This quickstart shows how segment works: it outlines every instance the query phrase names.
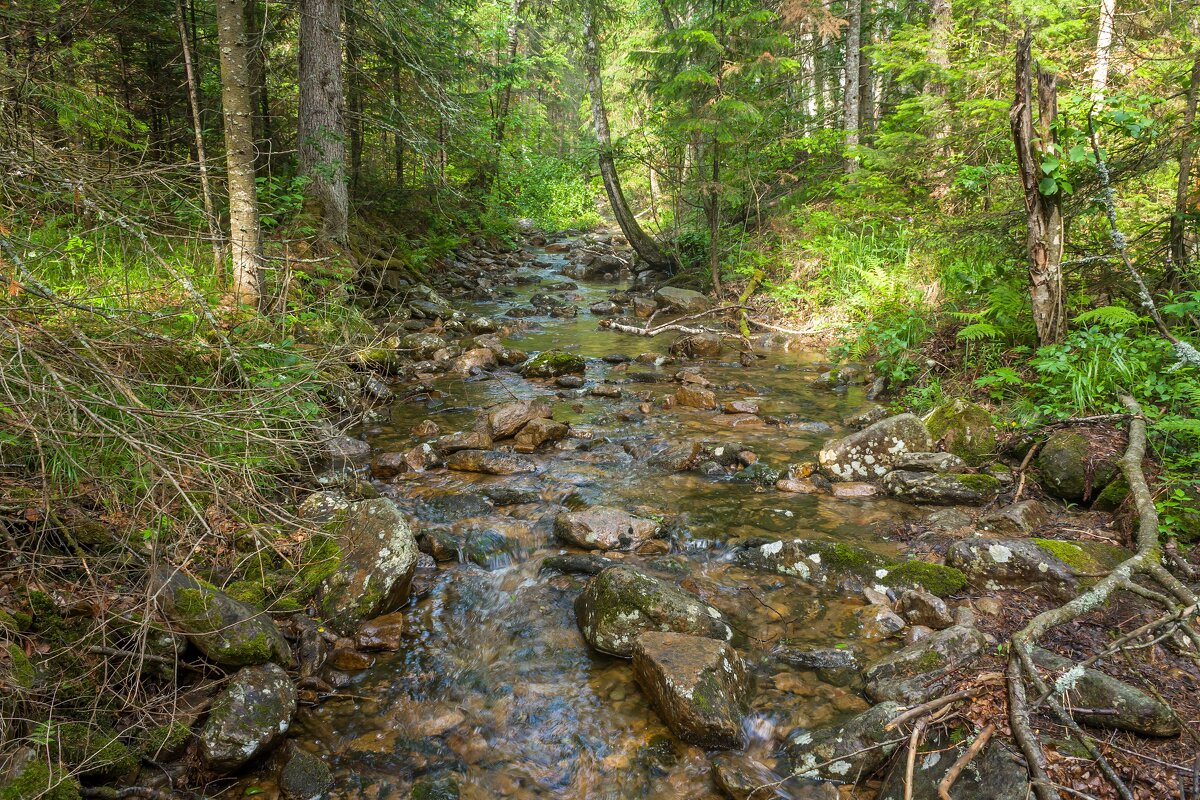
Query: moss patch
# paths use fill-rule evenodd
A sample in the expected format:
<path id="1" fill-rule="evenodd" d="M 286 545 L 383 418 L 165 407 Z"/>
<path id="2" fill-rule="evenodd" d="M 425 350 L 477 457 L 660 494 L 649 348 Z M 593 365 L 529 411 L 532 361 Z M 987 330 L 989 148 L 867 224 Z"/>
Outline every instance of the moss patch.
<path id="1" fill-rule="evenodd" d="M 79 784 L 73 777 L 68 776 L 58 765 L 51 766 L 40 760 L 33 760 L 23 768 L 19 774 L 0 787 L 0 800 L 78 800 L 81 796 Z"/>
<path id="2" fill-rule="evenodd" d="M 549 350 L 535 356 L 525 363 L 521 372 L 527 377 L 541 378 L 554 377 L 571 374 L 583 375 L 586 370 L 586 362 L 584 358 L 578 355 L 556 350 Z"/>
<path id="3" fill-rule="evenodd" d="M 1119 547 L 1099 542 L 1075 542 L 1047 539 L 1033 539 L 1032 541 L 1040 548 L 1061 561 L 1077 574 L 1087 574 L 1091 575 L 1108 572 L 1132 555 L 1129 551 Z"/>
<path id="4" fill-rule="evenodd" d="M 78 723 L 61 723 L 54 727 L 50 746 L 51 752 L 57 752 L 65 763 L 77 769 L 86 776 L 116 777 L 130 772 L 137 767 L 137 759 L 127 746 L 118 740 L 115 733 L 107 729 Z"/>
<path id="5" fill-rule="evenodd" d="M 159 762 L 172 760 L 180 756 L 183 752 L 191 738 L 191 731 L 188 725 L 180 721 L 176 721 L 166 725 L 158 726 L 149 730 L 145 736 L 142 743 L 141 752 L 149 758 Z"/>
<path id="6" fill-rule="evenodd" d="M 884 584 L 892 587 L 919 586 L 939 597 L 949 596 L 963 589 L 967 582 L 966 575 L 956 568 L 915 559 L 890 567 L 888 573 L 883 579 Z"/>
<path id="7" fill-rule="evenodd" d="M 1129 484 L 1123 476 L 1119 476 L 1108 484 L 1097 497 L 1092 506 L 1093 510 L 1112 512 L 1118 509 L 1125 501 L 1129 494 Z"/>
<path id="8" fill-rule="evenodd" d="M 983 463 L 996 452 L 998 445 L 998 432 L 990 413 L 980 406 L 962 399 L 955 399 L 937 408 L 925 421 L 927 429 L 934 440 L 941 442 L 947 451 L 959 456 L 969 463 L 976 465 Z"/>
<path id="9" fill-rule="evenodd" d="M 25 654 L 24 650 L 15 643 L 10 643 L 6 647 L 9 659 L 11 675 L 18 686 L 27 689 L 32 688 L 36 680 L 36 671 L 31 661 Z"/>

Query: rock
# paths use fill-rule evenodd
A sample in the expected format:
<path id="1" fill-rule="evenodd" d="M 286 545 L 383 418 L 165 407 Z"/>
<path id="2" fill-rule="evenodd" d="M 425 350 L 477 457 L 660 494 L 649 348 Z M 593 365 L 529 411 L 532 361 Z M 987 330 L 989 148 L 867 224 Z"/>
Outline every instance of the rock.
<path id="1" fill-rule="evenodd" d="M 515 449 L 519 452 L 533 452 L 544 444 L 556 442 L 566 438 L 569 432 L 568 425 L 550 419 L 538 418 L 529 421 L 514 438 Z"/>
<path id="2" fill-rule="evenodd" d="M 1049 512 L 1040 501 L 1031 499 L 1015 503 L 983 516 L 979 519 L 978 524 L 981 529 L 1004 536 L 1021 536 L 1029 534 L 1046 524 L 1049 520 Z"/>
<path id="3" fill-rule="evenodd" d="M 636 549 L 658 532 L 658 524 L 652 520 L 637 517 L 615 508 L 596 506 L 586 510 L 560 513 L 555 520 L 555 534 L 566 543 L 589 550 L 625 550 Z"/>
<path id="4" fill-rule="evenodd" d="M 886 408 L 878 405 L 872 404 L 861 410 L 844 418 L 843 423 L 845 426 L 856 430 L 861 429 L 887 418 L 888 414 Z"/>
<path id="5" fill-rule="evenodd" d="M 648 461 L 649 465 L 677 472 L 689 470 L 695 466 L 704 451 L 702 443 L 695 441 L 685 441 L 669 445 L 653 454 Z"/>
<path id="6" fill-rule="evenodd" d="M 244 667 L 234 676 L 217 697 L 199 734 L 201 756 L 208 767 L 223 772 L 236 770 L 273 748 L 288 731 L 296 708 L 296 692 L 287 674 L 276 664 Z"/>
<path id="7" fill-rule="evenodd" d="M 317 523 L 323 523 L 332 519 L 338 514 L 349 508 L 353 502 L 340 491 L 332 490 L 323 490 L 311 494 L 306 497 L 297 510 L 297 514 L 300 518 Z"/>
<path id="8" fill-rule="evenodd" d="M 745 742 L 742 721 L 749 709 L 748 684 L 744 665 L 735 650 L 723 641 L 677 633 L 647 630 L 640 633 L 634 642 L 632 663 L 634 674 L 660 716 L 682 741 L 707 748 L 742 748 Z"/>
<path id="9" fill-rule="evenodd" d="M 494 369 L 498 364 L 498 356 L 493 350 L 486 348 L 474 348 L 466 351 L 455 359 L 452 368 L 455 373 L 466 376 L 470 375 L 480 370 L 487 370 Z"/>
<path id="10" fill-rule="evenodd" d="M 521 373 L 525 378 L 551 378 L 569 374 L 582 375 L 586 372 L 586 360 L 581 356 L 556 350 L 551 350 L 540 353 L 522 364 Z"/>
<path id="11" fill-rule="evenodd" d="M 481 424 L 486 427 L 492 438 L 498 440 L 513 436 L 533 419 L 552 417 L 552 411 L 548 403 L 538 400 L 522 400 L 504 403 L 487 410 L 483 416 Z"/>
<path id="12" fill-rule="evenodd" d="M 869 640 L 877 640 L 884 639 L 899 633 L 907 627 L 905 620 L 888 607 L 876 605 L 868 605 L 856 613 L 862 624 L 862 638 Z"/>
<path id="13" fill-rule="evenodd" d="M 707 310 L 711 305 L 710 300 L 702 293 L 692 290 L 674 287 L 661 287 L 654 295 L 659 304 L 674 312 L 682 314 L 691 314 Z"/>
<path id="14" fill-rule="evenodd" d="M 1050 435 L 1039 452 L 1035 461 L 1042 482 L 1053 495 L 1072 502 L 1083 502 L 1093 497 L 1117 476 L 1119 468 L 1114 456 L 1093 456 L 1089 439 L 1082 433 L 1076 430 L 1059 430 Z"/>
<path id="15" fill-rule="evenodd" d="M 898 744 L 882 744 L 896 738 L 894 732 L 885 730 L 886 724 L 899 714 L 903 707 L 894 702 L 884 702 L 836 726 L 815 731 L 797 729 L 787 735 L 784 746 L 791 765 L 791 772 L 803 778 L 818 778 L 843 783 L 855 783 L 870 776 L 888 761 Z"/>
<path id="16" fill-rule="evenodd" d="M 289 750 L 288 758 L 280 772 L 278 782 L 280 791 L 284 800 L 321 800 L 327 796 L 328 790 L 333 786 L 333 777 L 329 768 L 321 758 L 292 744 Z"/>
<path id="17" fill-rule="evenodd" d="M 995 499 L 1000 491 L 1000 482 L 990 475 L 976 474 L 943 474 L 928 472 L 915 472 L 903 470 L 894 470 L 885 475 L 882 482 L 883 488 L 895 497 L 909 502 L 945 505 L 983 505 Z"/>
<path id="18" fill-rule="evenodd" d="M 601 316 L 611 316 L 615 314 L 619 311 L 619 307 L 611 301 L 600 301 L 589 306 L 589 312 L 594 315 Z"/>
<path id="19" fill-rule="evenodd" d="M 820 486 L 816 481 L 808 479 L 792 478 L 786 478 L 776 482 L 775 488 L 780 491 L 789 493 L 808 494 L 813 494 L 825 491 L 824 487 Z"/>
<path id="20" fill-rule="evenodd" d="M 985 650 L 990 644 L 989 637 L 971 625 L 954 625 L 874 661 L 863 672 L 867 682 L 866 693 L 872 699 L 878 701 L 893 700 L 910 704 L 922 702 L 937 694 L 939 686 L 938 681 Z"/>
<path id="21" fill-rule="evenodd" d="M 639 318 L 649 318 L 657 308 L 657 303 L 654 299 L 639 295 L 635 295 L 632 300 L 634 314 Z"/>
<path id="22" fill-rule="evenodd" d="M 346 436 L 337 435 L 321 443 L 324 451 L 322 462 L 328 469 L 337 472 L 347 469 L 353 469 L 368 462 L 371 456 L 371 448 L 367 442 Z"/>
<path id="23" fill-rule="evenodd" d="M 1076 663 L 1044 649 L 1034 648 L 1032 653 L 1035 664 L 1054 673 L 1047 682 L 1067 690 L 1057 695 L 1078 723 L 1093 727 L 1128 731 L 1142 736 L 1161 737 L 1173 737 L 1182 733 L 1179 720 L 1168 707 L 1144 691 L 1092 668 L 1078 669 Z M 1088 713 L 1090 709 L 1099 713 Z"/>
<path id="24" fill-rule="evenodd" d="M 370 469 L 372 477 L 381 480 L 388 480 L 407 471 L 409 467 L 406 458 L 406 452 L 382 452 L 377 454 L 371 459 Z"/>
<path id="25" fill-rule="evenodd" d="M 842 543 L 810 539 L 794 539 L 787 541 L 777 541 L 738 549 L 734 558 L 741 564 L 799 578 L 821 584 L 832 582 L 844 583 L 857 589 L 881 580 L 880 572 L 886 575 L 886 560 L 870 551 Z"/>
<path id="26" fill-rule="evenodd" d="M 490 450 L 493 444 L 491 436 L 488 432 L 476 430 L 474 431 L 460 431 L 441 436 L 433 442 L 434 448 L 440 453 L 444 455 L 452 454 L 461 450 Z"/>
<path id="27" fill-rule="evenodd" d="M 830 490 L 834 497 L 843 498 L 856 498 L 876 496 L 879 492 L 879 488 L 873 484 L 862 482 L 839 482 L 831 485 Z"/>
<path id="28" fill-rule="evenodd" d="M 980 406 L 962 399 L 954 399 L 937 408 L 926 417 L 925 424 L 931 436 L 947 451 L 962 458 L 969 463 L 978 466 L 998 451 L 998 431 L 989 412 Z"/>
<path id="29" fill-rule="evenodd" d="M 744 753 L 722 752 L 711 757 L 710 761 L 714 780 L 721 791 L 731 800 L 839 800 L 839 792 L 833 783 L 794 778 L 784 778 Z"/>
<path id="30" fill-rule="evenodd" d="M 705 332 L 701 333 L 684 335 L 675 340 L 669 347 L 670 354 L 675 356 L 689 359 L 708 358 L 716 358 L 720 356 L 722 351 L 722 343 L 720 334 Z"/>
<path id="31" fill-rule="evenodd" d="M 675 393 L 676 402 L 679 406 L 703 409 L 715 409 L 717 405 L 715 394 L 710 390 L 698 386 L 688 385 L 682 385 Z"/>
<path id="32" fill-rule="evenodd" d="M 646 630 L 668 631 L 729 641 L 732 637 L 732 631 L 721 613 L 692 594 L 679 587 L 625 566 L 616 566 L 605 570 L 590 580 L 574 603 L 578 626 L 589 644 L 599 651 L 622 657 L 631 657 L 637 635 Z"/>
<path id="33" fill-rule="evenodd" d="M 610 399 L 618 399 L 622 397 L 622 387 L 609 384 L 599 384 L 591 388 L 590 394 L 593 396 Z"/>
<path id="34" fill-rule="evenodd" d="M 402 338 L 400 342 L 400 349 L 408 352 L 416 359 L 428 359 L 436 352 L 446 347 L 448 343 L 438 335 L 430 333 L 412 333 Z"/>
<path id="35" fill-rule="evenodd" d="M 360 650 L 394 651 L 399 650 L 402 644 L 402 637 L 404 629 L 404 614 L 400 612 L 394 612 L 371 619 L 360 626 L 355 639 L 355 644 Z"/>
<path id="36" fill-rule="evenodd" d="M 154 582 L 160 608 L 167 620 L 213 663 L 226 667 L 242 667 L 274 661 L 286 664 L 290 662 L 291 651 L 279 628 L 267 615 L 236 600 L 213 586 L 163 566 L 155 574 Z"/>
<path id="37" fill-rule="evenodd" d="M 1073 570 L 1053 553 L 1039 546 L 1034 539 L 993 539 L 972 537 L 955 542 L 949 549 L 946 556 L 947 564 L 956 567 L 966 575 L 969 586 L 978 591 L 993 591 L 1006 588 L 1040 587 L 1059 599 L 1069 599 L 1078 593 L 1079 583 Z"/>
<path id="38" fill-rule="evenodd" d="M 575 375 L 559 376 L 554 383 L 560 388 L 573 389 L 579 388 L 583 386 L 585 382 L 583 377 Z"/>
<path id="39" fill-rule="evenodd" d="M 508 453 L 478 450 L 461 450 L 447 458 L 446 465 L 451 470 L 498 475 L 518 474 L 535 472 L 537 468 L 536 464 L 523 456 Z"/>
<path id="40" fill-rule="evenodd" d="M 550 556 L 544 559 L 539 567 L 539 573 L 548 570 L 555 570 L 564 574 L 577 574 L 596 575 L 609 567 L 620 565 L 617 560 L 594 554 L 585 555 L 568 555 Z"/>
<path id="41" fill-rule="evenodd" d="M 967 467 L 966 462 L 958 456 L 950 453 L 942 452 L 931 452 L 927 453 L 915 452 L 908 452 L 900 455 L 895 461 L 894 469 L 918 472 L 957 473 L 966 471 Z"/>
<path id="42" fill-rule="evenodd" d="M 735 400 L 724 403 L 721 410 L 726 414 L 748 414 L 755 415 L 759 413 L 759 408 L 758 404 L 748 400 Z"/>
<path id="43" fill-rule="evenodd" d="M 413 471 L 419 472 L 436 467 L 441 463 L 441 455 L 433 446 L 427 443 L 422 443 L 408 450 L 404 455 L 405 464 Z"/>
<path id="44" fill-rule="evenodd" d="M 415 781 L 408 796 L 409 800 L 459 800 L 460 794 L 458 777 L 454 773 L 445 773 L 423 776 Z"/>
<path id="45" fill-rule="evenodd" d="M 945 601 L 930 593 L 919 589 L 909 589 L 902 592 L 899 599 L 901 613 L 909 623 L 937 630 L 945 629 L 954 624 L 954 620 Z"/>
<path id="46" fill-rule="evenodd" d="M 917 750 L 912 775 L 911 795 L 906 795 L 907 758 L 897 759 L 885 777 L 879 791 L 878 800 L 903 800 L 907 797 L 932 800 L 938 797 L 938 787 L 954 763 L 963 755 L 974 739 L 974 735 L 958 730 L 952 736 L 934 727 Z M 958 776 L 950 793 L 955 800 L 1026 800 L 1033 795 L 1027 771 L 1017 760 L 1017 752 L 996 735 Z"/>
<path id="47" fill-rule="evenodd" d="M 480 316 L 472 319 L 466 324 L 472 334 L 483 335 L 494 333 L 498 330 L 498 324 L 492 319 L 485 316 Z"/>
<path id="48" fill-rule="evenodd" d="M 346 512 L 334 535 L 336 568 L 322 581 L 319 606 L 326 621 L 341 634 L 348 635 L 363 621 L 397 610 L 406 602 L 419 551 L 412 530 L 392 500 L 381 498 L 354 503 Z"/>
<path id="49" fill-rule="evenodd" d="M 898 457 L 905 452 L 927 452 L 931 449 L 932 443 L 923 423 L 911 414 L 901 414 L 878 422 L 847 437 L 827 443 L 818 454 L 821 467 L 836 480 L 846 481 L 878 478 L 889 472 Z"/>

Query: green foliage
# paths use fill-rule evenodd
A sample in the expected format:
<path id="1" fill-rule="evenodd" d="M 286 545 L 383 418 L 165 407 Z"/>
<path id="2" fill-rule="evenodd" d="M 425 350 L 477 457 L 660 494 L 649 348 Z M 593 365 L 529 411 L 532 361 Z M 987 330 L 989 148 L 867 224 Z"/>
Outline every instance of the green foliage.
<path id="1" fill-rule="evenodd" d="M 493 212 L 510 219 L 527 219 L 543 230 L 555 231 L 592 226 L 600 222 L 595 203 L 599 187 L 586 179 L 584 165 L 564 161 L 551 157 L 538 157 L 525 150 L 510 153 L 500 166 L 500 172 L 493 184 L 490 203 Z"/>

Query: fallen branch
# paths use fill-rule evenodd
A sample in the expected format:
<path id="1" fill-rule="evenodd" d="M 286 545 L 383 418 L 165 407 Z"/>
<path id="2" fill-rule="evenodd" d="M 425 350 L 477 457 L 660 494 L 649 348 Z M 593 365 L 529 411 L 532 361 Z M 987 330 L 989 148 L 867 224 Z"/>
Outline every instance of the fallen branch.
<path id="1" fill-rule="evenodd" d="M 719 307 L 696 313 L 679 317 L 668 323 L 651 328 L 648 321 L 646 326 L 641 328 L 607 319 L 600 322 L 599 327 L 635 335 L 651 337 L 670 331 L 677 331 L 691 335 L 703 333 L 715 333 L 726 336 L 735 336 L 737 335 L 719 331 L 715 331 L 704 328 L 685 327 L 681 323 L 707 316 L 742 309 L 740 305 Z"/>
<path id="2" fill-rule="evenodd" d="M 995 730 L 995 724 L 988 724 L 980 733 L 975 740 L 952 766 L 938 785 L 938 793 L 940 800 L 952 800 L 950 790 L 963 770 L 978 754 L 988 742 Z"/>

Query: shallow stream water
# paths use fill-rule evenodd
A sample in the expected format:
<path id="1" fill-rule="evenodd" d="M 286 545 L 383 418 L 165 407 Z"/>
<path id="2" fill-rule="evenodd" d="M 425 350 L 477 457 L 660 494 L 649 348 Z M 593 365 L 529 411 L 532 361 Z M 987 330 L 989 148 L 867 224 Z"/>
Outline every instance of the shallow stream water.
<path id="1" fill-rule="evenodd" d="M 839 686 L 788 665 L 775 655 L 778 645 L 848 648 L 865 657 L 891 646 L 866 638 L 860 621 L 863 599 L 820 592 L 798 579 L 751 570 L 731 563 L 729 545 L 747 537 L 826 538 L 894 552 L 873 529 L 915 513 L 910 507 L 882 498 L 849 499 L 785 493 L 722 476 L 666 472 L 637 457 L 653 444 L 687 439 L 740 443 L 775 469 L 814 459 L 820 444 L 841 430 L 840 420 L 865 403 L 858 390 L 839 395 L 811 385 L 822 366 L 816 353 L 775 350 L 742 367 L 735 349 L 700 366 L 721 400 L 748 399 L 790 424 L 729 426 L 733 415 L 661 405 L 681 364 L 607 363 L 603 356 L 665 353 L 674 335 L 647 338 L 601 330 L 586 306 L 607 298 L 614 285 L 583 284 L 564 295 L 581 308 L 577 319 L 530 316 L 531 327 L 509 336 L 505 344 L 531 353 L 556 347 L 588 358 L 585 389 L 603 380 L 622 385 L 623 399 L 604 399 L 558 389 L 552 381 L 528 381 L 507 370 L 485 380 L 443 377 L 403 396 L 368 437 L 377 448 L 406 449 L 417 442 L 410 430 L 421 421 L 433 418 L 444 432 L 469 429 L 480 407 L 514 398 L 544 397 L 553 403 L 555 419 L 571 422 L 574 436 L 558 448 L 537 453 L 538 474 L 499 477 L 438 470 L 412 474 L 381 488 L 423 526 L 446 526 L 458 533 L 493 531 L 506 537 L 507 547 L 478 564 L 442 563 L 429 592 L 407 609 L 405 648 L 380 658 L 332 699 L 301 711 L 292 732 L 298 745 L 321 755 L 335 772 L 334 798 L 407 798 L 418 781 L 456 780 L 461 798 L 718 798 L 706 753 L 674 738 L 639 691 L 628 662 L 590 651 L 577 629 L 572 603 L 588 577 L 538 570 L 544 557 L 567 552 L 555 539 L 551 527 L 558 511 L 597 503 L 667 517 L 675 533 L 671 554 L 623 557 L 700 595 L 723 612 L 737 630 L 735 643 L 753 676 L 753 711 L 746 723 L 750 751 L 770 766 L 783 735 L 797 726 L 818 727 L 867 708 L 853 687 Z M 563 278 L 561 256 L 545 255 L 552 266 L 527 270 L 534 279 L 500 302 L 478 304 L 471 311 L 497 317 Z"/>

